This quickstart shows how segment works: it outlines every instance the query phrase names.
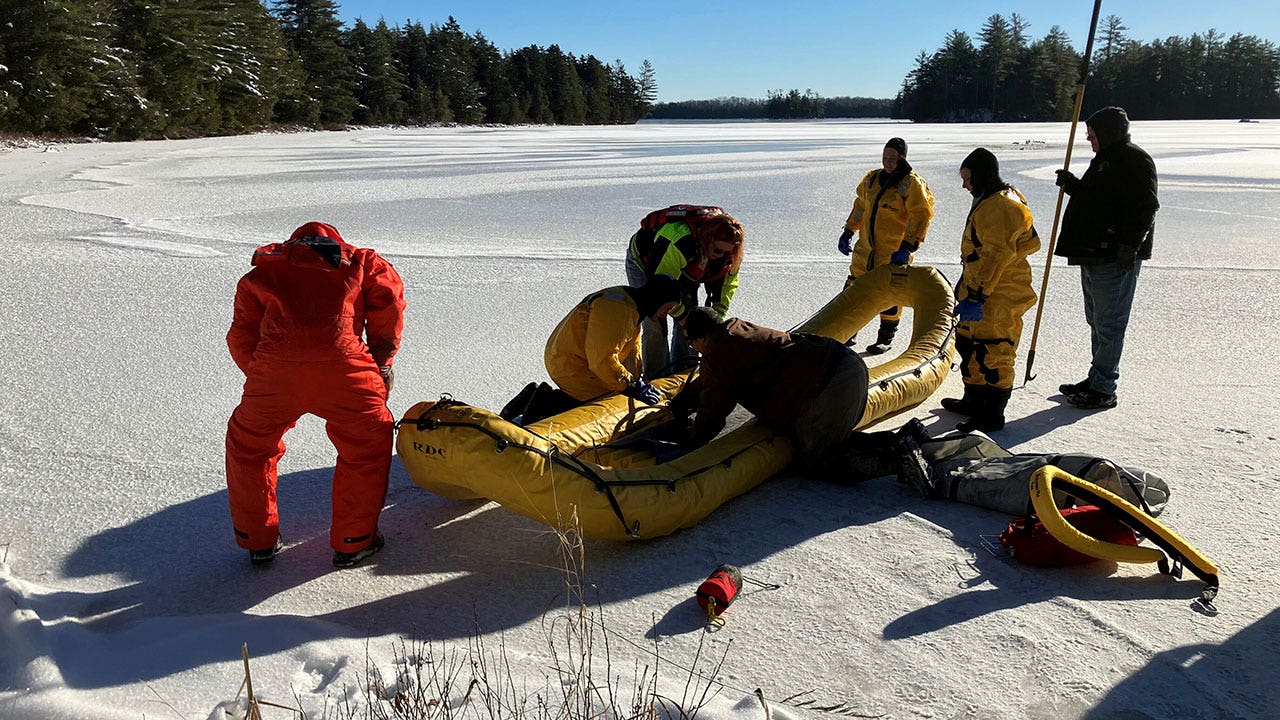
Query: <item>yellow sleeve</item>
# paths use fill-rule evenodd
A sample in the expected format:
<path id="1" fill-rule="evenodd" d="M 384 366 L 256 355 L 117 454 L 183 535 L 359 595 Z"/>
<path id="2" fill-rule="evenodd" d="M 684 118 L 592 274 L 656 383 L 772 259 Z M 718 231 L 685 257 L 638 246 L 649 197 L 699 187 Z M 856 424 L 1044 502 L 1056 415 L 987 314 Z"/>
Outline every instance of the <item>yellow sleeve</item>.
<path id="1" fill-rule="evenodd" d="M 983 299 L 991 293 L 1007 266 L 1019 256 L 1017 244 L 1020 238 L 1027 234 L 1032 226 L 1032 216 L 1029 208 L 1006 191 L 993 196 L 984 201 L 974 213 L 967 229 L 973 246 L 971 253 L 964 260 L 962 283 L 970 296 Z"/>
<path id="2" fill-rule="evenodd" d="M 637 344 L 639 337 L 639 319 L 634 307 L 622 301 L 601 297 L 591 304 L 586 331 L 584 352 L 590 371 L 608 385 L 615 392 L 622 391 L 633 378 L 632 372 L 622 364 L 621 358 L 631 353 L 624 352 L 628 346 Z"/>
<path id="3" fill-rule="evenodd" d="M 855 233 L 859 230 L 865 216 L 865 209 L 870 191 L 870 185 L 877 171 L 873 170 L 865 176 L 858 186 L 856 190 L 853 208 L 845 224 L 845 229 Z"/>
<path id="4" fill-rule="evenodd" d="M 904 236 L 904 242 L 910 243 L 914 251 L 922 245 L 934 214 L 933 205 L 933 197 L 924 180 L 914 173 L 910 173 L 907 178 L 908 188 L 905 199 L 908 220 Z"/>

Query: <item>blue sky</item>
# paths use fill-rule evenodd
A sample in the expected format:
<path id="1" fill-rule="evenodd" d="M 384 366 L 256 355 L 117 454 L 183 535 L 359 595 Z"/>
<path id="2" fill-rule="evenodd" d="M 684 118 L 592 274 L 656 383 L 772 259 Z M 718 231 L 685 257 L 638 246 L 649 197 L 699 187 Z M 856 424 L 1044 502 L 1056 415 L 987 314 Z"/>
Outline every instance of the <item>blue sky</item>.
<path id="1" fill-rule="evenodd" d="M 1030 36 L 1039 39 L 1055 24 L 1063 28 L 1082 51 L 1093 5 L 1090 0 L 971 2 L 956 0 L 909 0 L 897 3 L 854 0 L 655 0 L 624 2 L 605 0 L 463 0 L 452 4 L 415 0 L 337 0 L 344 22 L 360 17 L 372 24 L 382 17 L 395 26 L 410 18 L 428 25 L 442 23 L 452 14 L 468 34 L 479 30 L 503 51 L 525 46 L 559 44 L 567 53 L 592 54 L 607 62 L 620 58 L 634 75 L 646 57 L 655 65 L 660 101 L 734 96 L 763 97 L 769 89 L 811 89 L 823 96 L 893 97 L 920 51 L 934 52 L 951 29 L 960 29 L 975 37 L 988 15 L 1018 13 L 1030 22 Z M 1214 28 L 1228 36 L 1237 32 L 1256 35 L 1280 44 L 1280 4 L 1275 0 L 1137 0 L 1104 2 L 1101 16 L 1120 15 L 1134 39 L 1148 41 L 1175 35 L 1186 36 Z"/>

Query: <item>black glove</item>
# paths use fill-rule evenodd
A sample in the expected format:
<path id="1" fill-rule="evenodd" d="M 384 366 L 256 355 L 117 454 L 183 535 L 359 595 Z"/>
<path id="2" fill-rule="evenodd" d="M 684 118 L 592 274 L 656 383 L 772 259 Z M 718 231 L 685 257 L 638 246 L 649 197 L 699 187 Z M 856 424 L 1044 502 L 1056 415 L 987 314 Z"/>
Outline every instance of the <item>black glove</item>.
<path id="1" fill-rule="evenodd" d="M 1062 169 L 1055 170 L 1055 185 L 1062 188 L 1070 194 L 1079 182 L 1078 178 L 1068 170 Z"/>
<path id="2" fill-rule="evenodd" d="M 378 370 L 383 380 L 387 393 L 389 394 L 394 383 L 394 372 L 393 367 L 388 365 L 389 366 L 379 366 Z"/>
<path id="3" fill-rule="evenodd" d="M 624 391 L 625 395 L 648 404 L 653 405 L 660 403 L 661 398 L 661 393 L 656 388 L 642 380 L 637 379 L 631 382 Z"/>
<path id="4" fill-rule="evenodd" d="M 1134 268 L 1137 258 L 1137 246 L 1125 245 L 1120 245 L 1118 249 L 1116 261 L 1121 270 L 1130 270 Z"/>

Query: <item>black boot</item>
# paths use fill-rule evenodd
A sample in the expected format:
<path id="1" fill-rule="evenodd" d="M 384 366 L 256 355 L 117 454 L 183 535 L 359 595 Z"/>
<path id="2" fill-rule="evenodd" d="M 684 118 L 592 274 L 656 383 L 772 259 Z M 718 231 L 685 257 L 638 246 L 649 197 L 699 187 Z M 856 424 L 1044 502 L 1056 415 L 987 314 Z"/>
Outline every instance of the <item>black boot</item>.
<path id="1" fill-rule="evenodd" d="M 842 442 L 836 444 L 826 455 L 826 472 L 828 479 L 845 483 L 854 483 L 898 473 L 897 454 L 895 450 L 899 438 L 896 432 L 884 431 L 869 433 L 855 430 Z"/>
<path id="2" fill-rule="evenodd" d="M 972 417 L 978 415 L 982 411 L 981 400 L 982 395 L 979 389 L 986 386 L 980 386 L 965 384 L 962 398 L 945 398 L 941 400 L 942 407 L 951 412 Z"/>
<path id="3" fill-rule="evenodd" d="M 865 349 L 868 355 L 877 355 L 882 354 L 888 351 L 897 331 L 899 323 L 899 320 L 888 321 L 882 319 L 879 328 L 876 341 Z"/>
<path id="4" fill-rule="evenodd" d="M 966 421 L 956 424 L 956 430 L 963 432 L 971 432 L 975 430 L 986 432 L 997 431 L 1003 429 L 1005 425 L 1004 411 L 1011 394 L 1011 389 L 988 386 L 973 386 L 980 392 L 983 397 L 981 410 Z"/>
<path id="5" fill-rule="evenodd" d="M 897 448 L 897 482 L 913 488 L 925 499 L 933 498 L 935 491 L 930 467 L 924 458 L 917 440 L 913 435 L 905 435 L 898 439 Z"/>
<path id="6" fill-rule="evenodd" d="M 530 404 L 538 390 L 538 383 L 532 382 L 527 385 L 500 410 L 499 416 L 509 421 L 515 422 L 517 418 L 521 417 Z"/>

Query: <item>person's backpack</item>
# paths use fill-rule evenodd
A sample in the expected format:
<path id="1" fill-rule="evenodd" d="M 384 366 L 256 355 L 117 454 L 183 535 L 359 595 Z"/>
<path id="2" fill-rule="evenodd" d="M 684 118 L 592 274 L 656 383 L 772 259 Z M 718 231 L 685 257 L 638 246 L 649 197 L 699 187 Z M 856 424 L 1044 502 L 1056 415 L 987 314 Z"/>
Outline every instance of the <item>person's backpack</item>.
<path id="1" fill-rule="evenodd" d="M 999 536 L 1000 544 L 1019 562 L 1035 567 L 1063 567 L 1085 564 L 1098 559 L 1068 547 L 1054 537 L 1035 515 L 1014 518 Z M 1104 542 L 1134 546 L 1138 545 L 1136 534 L 1131 528 L 1093 504 L 1061 509 L 1061 516 L 1071 525 L 1084 534 Z"/>
<path id="2" fill-rule="evenodd" d="M 690 228 L 696 238 L 699 224 L 706 219 L 724 214 L 723 208 L 716 206 L 678 204 L 651 212 L 642 218 L 640 230 L 636 234 L 633 241 L 640 260 L 647 274 L 652 274 L 655 265 L 661 261 L 661 257 L 651 257 L 657 232 L 666 223 L 678 221 L 685 222 Z"/>
<path id="3" fill-rule="evenodd" d="M 723 208 L 718 206 L 708 206 L 685 204 L 679 204 L 651 212 L 641 220 L 641 229 L 656 232 L 662 225 L 675 221 L 682 221 L 688 223 L 692 229 L 701 221 L 711 217 L 724 214 Z"/>

